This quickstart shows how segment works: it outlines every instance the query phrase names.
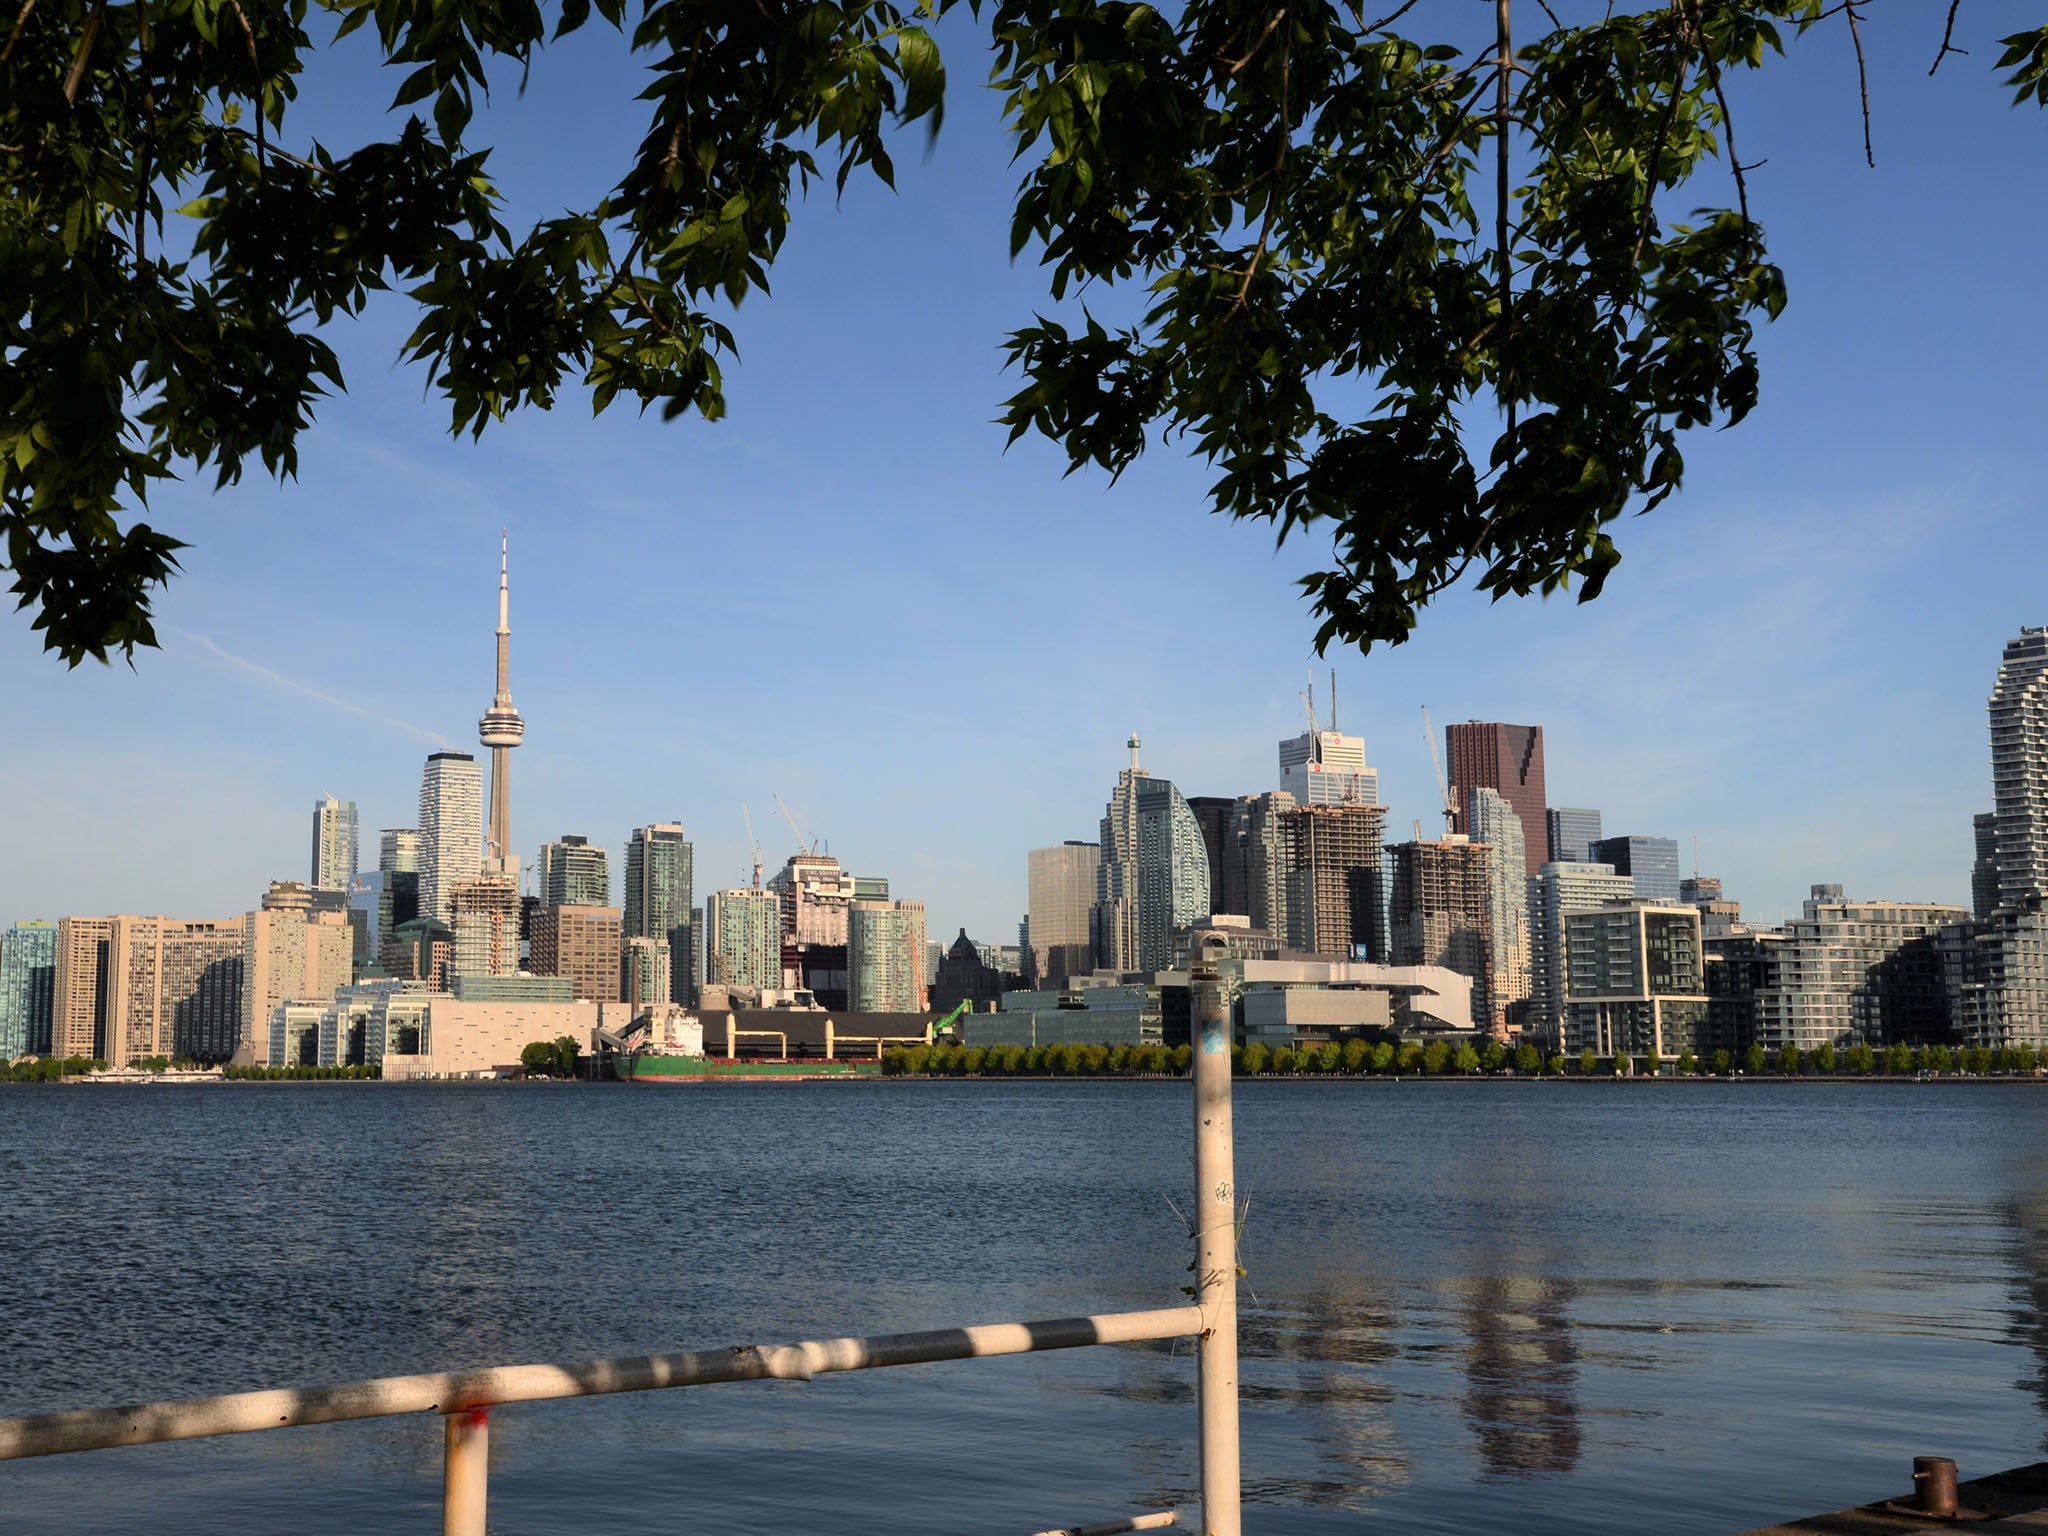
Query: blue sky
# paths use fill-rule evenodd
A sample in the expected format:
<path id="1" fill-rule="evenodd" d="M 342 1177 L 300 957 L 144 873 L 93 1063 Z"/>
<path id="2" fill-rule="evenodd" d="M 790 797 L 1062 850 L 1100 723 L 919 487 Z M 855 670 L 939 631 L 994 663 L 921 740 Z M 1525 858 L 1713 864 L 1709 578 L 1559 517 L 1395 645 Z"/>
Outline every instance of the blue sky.
<path id="1" fill-rule="evenodd" d="M 630 826 L 679 818 L 696 839 L 699 892 L 746 881 L 745 801 L 773 866 L 792 849 L 772 793 L 850 866 L 929 903 L 931 931 L 1014 941 L 1028 847 L 1093 834 L 1132 729 L 1149 765 L 1191 794 L 1242 794 L 1276 785 L 1275 741 L 1298 728 L 1313 625 L 1293 586 L 1327 551 L 1208 515 L 1205 467 L 1162 448 L 1112 489 L 1029 440 L 1003 452 L 1000 338 L 1044 302 L 1037 268 L 1007 260 L 1009 168 L 971 37 L 951 25 L 949 121 L 928 159 L 906 141 L 894 194 L 868 183 L 802 209 L 773 281 L 741 308 L 726 421 L 662 423 L 619 407 L 594 421 L 581 398 L 458 442 L 420 372 L 393 362 L 408 319 L 396 301 L 335 332 L 352 391 L 323 405 L 296 483 L 166 487 L 150 516 L 193 545 L 159 609 L 164 648 L 128 667 L 65 669 L 40 655 L 22 617 L 0 619 L 8 729 L 0 751 L 0 919 L 123 910 L 212 917 L 249 908 L 271 878 L 304 878 L 312 802 L 324 791 L 359 801 L 370 864 L 376 827 L 414 824 L 421 758 L 442 740 L 469 749 L 490 694 L 498 529 L 513 539 L 513 692 L 529 726 L 512 773 L 518 850 L 576 831 L 620 854 Z M 1420 713 L 1544 724 L 1552 803 L 1602 807 L 1608 832 L 1673 835 L 1757 917 L 1784 915 L 1820 880 L 1864 896 L 1967 901 L 1971 814 L 1990 805 L 1984 701 L 2005 639 L 2048 616 L 2042 592 L 2048 391 L 2041 285 L 2048 224 L 2048 113 L 2011 107 L 1990 78 L 1994 38 L 2028 21 L 2032 7 L 1972 0 L 1962 14 L 1971 52 L 1927 80 L 1940 7 L 1891 8 L 1865 26 L 1879 167 L 1864 168 L 1850 42 L 1830 29 L 1737 96 L 1739 142 L 1792 306 L 1764 338 L 1764 404 L 1740 430 L 1690 441 L 1688 488 L 1663 511 L 1617 530 L 1625 558 L 1599 603 L 1442 601 L 1407 647 L 1315 663 L 1319 702 L 1337 665 L 1344 728 L 1364 733 L 1398 832 L 1436 800 Z M 539 60 L 524 101 L 502 94 L 492 117 L 501 181 L 521 215 L 588 200 L 631 150 L 637 74 L 616 40 L 593 34 Z M 309 83 L 300 133 L 346 134 L 395 84 L 345 59 Z"/>

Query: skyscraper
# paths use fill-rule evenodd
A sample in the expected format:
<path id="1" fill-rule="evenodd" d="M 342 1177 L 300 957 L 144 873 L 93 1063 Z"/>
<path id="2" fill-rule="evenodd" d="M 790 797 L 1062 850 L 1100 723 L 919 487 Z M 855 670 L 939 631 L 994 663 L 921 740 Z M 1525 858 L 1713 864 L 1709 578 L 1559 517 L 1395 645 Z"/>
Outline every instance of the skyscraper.
<path id="1" fill-rule="evenodd" d="M 53 980 L 52 1029 L 49 1054 L 58 1058 L 100 1056 L 106 1045 L 109 951 L 113 926 L 111 918 L 71 917 L 59 919 Z"/>
<path id="2" fill-rule="evenodd" d="M 705 903 L 707 981 L 740 988 L 769 989 L 781 985 L 781 905 L 776 893 L 762 889 L 738 888 L 712 893 Z"/>
<path id="3" fill-rule="evenodd" d="M 1202 836 L 1208 871 L 1211 911 L 1225 910 L 1220 904 L 1223 896 L 1225 863 L 1232 839 L 1231 825 L 1235 801 L 1226 797 L 1188 796 L 1186 802 Z"/>
<path id="4" fill-rule="evenodd" d="M 1241 898 L 1241 910 L 1253 928 L 1270 933 L 1284 946 L 1297 931 L 1290 908 L 1290 884 L 1296 864 L 1295 838 L 1298 831 L 1293 794 L 1283 791 L 1272 791 L 1239 799 L 1232 814 L 1236 863 L 1225 870 L 1229 892 Z"/>
<path id="5" fill-rule="evenodd" d="M 541 905 L 571 905 L 605 907 L 610 904 L 608 857 L 605 849 L 591 846 L 585 836 L 565 835 L 557 841 L 541 846 L 535 880 Z"/>
<path id="6" fill-rule="evenodd" d="M 1140 740 L 1134 735 L 1127 742 L 1132 761 L 1119 777 L 1101 825 L 1102 862 L 1098 874 L 1096 951 L 1098 964 L 1120 971 L 1152 971 L 1172 968 L 1174 930 L 1200 921 L 1210 913 L 1207 852 L 1198 823 L 1179 790 L 1168 781 L 1153 778 L 1139 763 Z"/>
<path id="7" fill-rule="evenodd" d="M 509 535 L 501 536 L 501 570 L 496 637 L 496 686 L 492 703 L 479 722 L 480 743 L 491 751 L 492 776 L 488 841 L 484 850 L 486 872 L 517 877 L 517 861 L 512 852 L 510 824 L 509 752 L 521 744 L 524 727 L 509 690 Z"/>
<path id="8" fill-rule="evenodd" d="M 1490 1006 L 1492 1023 L 1497 1030 L 1523 1023 L 1531 988 L 1531 961 L 1524 830 L 1514 810 L 1495 789 L 1473 789 L 1466 809 L 1475 841 L 1491 849 L 1488 872 L 1491 933 Z"/>
<path id="9" fill-rule="evenodd" d="M 922 1012 L 926 1005 L 929 979 L 925 904 L 920 901 L 861 901 L 853 903 L 848 920 L 848 985 L 853 1012 Z"/>
<path id="10" fill-rule="evenodd" d="M 0 935 L 0 1063 L 25 1055 L 46 1055 L 50 1050 L 58 929 L 52 922 L 21 922 Z"/>
<path id="11" fill-rule="evenodd" d="M 623 939 L 621 969 L 621 1000 L 632 1005 L 658 1005 L 670 1002 L 671 971 L 669 946 L 666 940 L 634 937 Z"/>
<path id="12" fill-rule="evenodd" d="M 1546 850 L 1527 831 L 1547 824 L 1543 727 L 1472 721 L 1445 728 L 1455 830 L 1469 834 L 1468 817 L 1471 790 L 1482 787 L 1496 789 L 1514 811 L 1525 831 L 1525 874 L 1530 877 L 1538 876 Z"/>
<path id="13" fill-rule="evenodd" d="M 1101 853 L 1099 844 L 1071 840 L 1057 846 L 1030 850 L 1027 855 L 1029 966 L 1032 980 L 1039 985 L 1092 971 L 1095 964 L 1091 938 L 1091 914 L 1095 899 Z"/>
<path id="14" fill-rule="evenodd" d="M 2018 907 L 2027 896 L 2048 892 L 2048 627 L 2022 629 L 2020 636 L 2007 644 L 1989 702 L 1995 826 L 2000 907 Z"/>
<path id="15" fill-rule="evenodd" d="M 447 923 L 452 915 L 452 895 L 456 885 L 475 878 L 482 870 L 482 780 L 479 766 L 471 753 L 440 751 L 428 756 L 422 780 L 418 858 L 420 914 Z"/>
<path id="16" fill-rule="evenodd" d="M 2048 628 L 2025 628 L 2006 645 L 1988 705 L 1994 801 L 1990 851 L 1995 862 L 1995 905 L 1973 947 L 1975 975 L 1963 989 L 1961 1028 L 1973 1043 L 1992 1046 L 2048 1044 L 2048 889 Z M 1973 878 L 1973 895 L 1980 903 L 1990 884 Z"/>
<path id="17" fill-rule="evenodd" d="M 1364 739 L 1329 729 L 1318 729 L 1313 724 L 1303 735 L 1279 742 L 1280 788 L 1292 795 L 1300 806 L 1379 804 L 1377 771 L 1367 765 Z"/>
<path id="18" fill-rule="evenodd" d="M 422 839 L 418 829 L 384 829 L 380 834 L 379 866 L 380 882 L 378 897 L 376 942 L 380 948 L 391 936 L 399 924 L 412 921 L 421 914 L 420 881 Z"/>
<path id="19" fill-rule="evenodd" d="M 1586 808 L 1554 807 L 1547 810 L 1548 862 L 1593 862 L 1592 846 L 1602 839 L 1602 816 L 1599 810 Z M 1533 835 L 1534 828 L 1524 824 L 1525 838 Z"/>
<path id="20" fill-rule="evenodd" d="M 1636 835 L 1603 838 L 1593 845 L 1593 862 L 1608 864 L 1618 873 L 1631 876 L 1637 898 L 1663 903 L 1677 903 L 1681 898 L 1680 850 L 1675 839 Z"/>
<path id="21" fill-rule="evenodd" d="M 310 885 L 316 889 L 348 891 L 354 887 L 358 870 L 358 819 L 356 804 L 327 795 L 317 801 L 313 817 L 312 853 Z"/>
<path id="22" fill-rule="evenodd" d="M 687 1006 L 695 999 L 691 918 L 693 906 L 694 851 L 680 823 L 643 826 L 631 832 L 627 846 L 622 907 L 625 937 L 663 938 L 670 946 L 671 1000 Z"/>

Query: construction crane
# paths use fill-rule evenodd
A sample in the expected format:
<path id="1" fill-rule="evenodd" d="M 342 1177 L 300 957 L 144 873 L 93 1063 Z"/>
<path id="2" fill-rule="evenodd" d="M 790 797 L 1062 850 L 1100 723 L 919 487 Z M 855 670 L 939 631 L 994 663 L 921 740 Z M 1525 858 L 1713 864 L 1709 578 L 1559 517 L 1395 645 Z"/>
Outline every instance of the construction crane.
<path id="1" fill-rule="evenodd" d="M 742 806 L 743 818 L 752 855 L 752 889 L 759 891 L 762 887 L 763 860 L 761 847 L 752 827 L 749 807 L 743 801 Z"/>
<path id="2" fill-rule="evenodd" d="M 1422 710 L 1423 724 L 1434 767 L 1445 824 L 1445 835 L 1449 836 L 1454 828 L 1456 814 L 1453 800 L 1447 783 L 1443 762 L 1427 707 L 1423 705 Z"/>
<path id="3" fill-rule="evenodd" d="M 799 854 L 815 854 L 817 850 L 816 840 L 806 840 L 789 808 L 777 793 L 774 797 L 779 808 L 797 841 L 797 850 Z"/>

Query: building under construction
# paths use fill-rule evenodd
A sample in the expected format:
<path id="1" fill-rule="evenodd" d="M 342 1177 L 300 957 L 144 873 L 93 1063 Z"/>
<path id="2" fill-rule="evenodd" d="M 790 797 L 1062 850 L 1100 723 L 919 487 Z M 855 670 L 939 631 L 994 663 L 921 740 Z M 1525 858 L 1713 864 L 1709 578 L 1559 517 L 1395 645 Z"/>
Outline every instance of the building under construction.
<path id="1" fill-rule="evenodd" d="M 1402 966 L 1440 966 L 1473 979 L 1473 1018 L 1488 1020 L 1491 993 L 1490 846 L 1454 833 L 1439 841 L 1416 841 L 1395 845 L 1390 915 L 1391 964 Z"/>
<path id="2" fill-rule="evenodd" d="M 1299 805 L 1278 813 L 1286 828 L 1281 840 L 1290 862 L 1285 933 L 1291 950 L 1341 959 L 1361 958 L 1384 964 L 1387 950 L 1383 918 L 1386 907 L 1383 843 L 1385 808 L 1375 804 Z"/>

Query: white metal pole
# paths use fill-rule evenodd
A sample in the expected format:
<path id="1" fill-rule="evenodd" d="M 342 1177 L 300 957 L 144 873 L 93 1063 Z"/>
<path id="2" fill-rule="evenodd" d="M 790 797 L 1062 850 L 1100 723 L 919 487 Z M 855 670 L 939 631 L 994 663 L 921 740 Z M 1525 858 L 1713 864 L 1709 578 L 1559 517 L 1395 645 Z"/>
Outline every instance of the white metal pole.
<path id="1" fill-rule="evenodd" d="M 485 1536 L 488 1465 L 488 1412 L 484 1409 L 467 1409 L 446 1414 L 443 1536 Z"/>
<path id="2" fill-rule="evenodd" d="M 1238 1380 L 1236 1219 L 1231 1094 L 1230 1018 L 1215 960 L 1228 946 L 1220 935 L 1199 931 L 1191 937 L 1194 1044 L 1197 1305 L 1204 1321 L 1198 1351 L 1202 1536 L 1241 1536 Z"/>

